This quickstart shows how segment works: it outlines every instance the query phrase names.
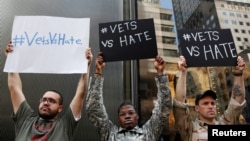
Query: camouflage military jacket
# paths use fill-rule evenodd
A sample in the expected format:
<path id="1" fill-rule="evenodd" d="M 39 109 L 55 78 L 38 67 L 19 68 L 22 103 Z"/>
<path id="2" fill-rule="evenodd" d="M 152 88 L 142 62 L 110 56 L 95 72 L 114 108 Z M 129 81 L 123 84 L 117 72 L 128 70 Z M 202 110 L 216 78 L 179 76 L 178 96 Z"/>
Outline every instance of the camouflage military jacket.
<path id="1" fill-rule="evenodd" d="M 104 77 L 90 77 L 88 92 L 86 102 L 87 114 L 89 119 L 92 123 L 97 129 L 101 139 L 101 141 L 157 141 L 161 134 L 163 128 L 168 119 L 172 105 L 171 100 L 171 94 L 170 90 L 168 86 L 168 78 L 164 75 L 155 78 L 156 84 L 158 88 L 157 98 L 157 102 L 152 112 L 151 118 L 141 127 L 136 126 L 133 130 L 127 130 L 115 125 L 109 119 L 105 107 L 103 103 L 103 85 Z"/>

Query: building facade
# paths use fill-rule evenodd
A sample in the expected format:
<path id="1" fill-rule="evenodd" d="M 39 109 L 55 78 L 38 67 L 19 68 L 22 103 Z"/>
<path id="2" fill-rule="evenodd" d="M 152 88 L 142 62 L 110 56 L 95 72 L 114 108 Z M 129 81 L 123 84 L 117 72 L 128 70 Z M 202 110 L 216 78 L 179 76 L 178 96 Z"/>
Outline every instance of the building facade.
<path id="1" fill-rule="evenodd" d="M 176 33 L 174 29 L 174 25 L 173 14 L 172 9 L 166 9 L 161 7 L 159 1 L 153 0 L 155 1 L 145 0 L 137 0 L 137 18 L 140 19 L 154 18 L 154 23 L 156 36 L 158 55 L 163 56 L 166 62 L 166 72 L 169 76 L 169 84 L 171 88 L 172 98 L 175 92 L 174 87 L 174 77 L 177 72 L 177 63 L 179 56 L 178 52 L 178 48 L 176 44 Z M 157 74 L 153 65 L 154 59 L 142 59 L 139 63 L 139 74 L 140 78 L 139 85 L 139 91 L 141 118 L 141 124 L 145 123 L 150 117 L 152 109 L 153 109 L 156 98 L 157 90 L 154 79 L 153 79 Z M 168 123 L 166 124 L 165 129 L 162 134 L 162 140 L 174 140 L 174 120 L 172 115 L 171 115 Z"/>

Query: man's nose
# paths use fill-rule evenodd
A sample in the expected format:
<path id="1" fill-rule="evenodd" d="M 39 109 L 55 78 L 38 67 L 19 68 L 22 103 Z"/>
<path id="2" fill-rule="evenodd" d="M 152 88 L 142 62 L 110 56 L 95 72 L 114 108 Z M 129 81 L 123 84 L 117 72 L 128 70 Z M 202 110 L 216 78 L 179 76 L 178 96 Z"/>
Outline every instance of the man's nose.
<path id="1" fill-rule="evenodd" d="M 130 114 L 125 114 L 125 118 L 130 118 L 131 117 Z"/>

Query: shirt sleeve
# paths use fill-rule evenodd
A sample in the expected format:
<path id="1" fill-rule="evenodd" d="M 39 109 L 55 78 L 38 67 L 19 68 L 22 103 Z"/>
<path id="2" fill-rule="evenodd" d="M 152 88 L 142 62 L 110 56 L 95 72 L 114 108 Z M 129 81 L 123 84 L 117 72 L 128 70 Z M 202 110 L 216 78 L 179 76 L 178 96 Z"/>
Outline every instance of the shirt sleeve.
<path id="1" fill-rule="evenodd" d="M 236 101 L 235 99 L 231 98 L 227 109 L 225 110 L 223 115 L 220 120 L 221 121 L 225 123 L 223 124 L 236 124 L 238 123 L 238 119 L 242 113 L 243 110 L 246 105 L 246 100 L 244 100 L 241 104 Z"/>
<path id="2" fill-rule="evenodd" d="M 177 129 L 177 131 L 181 136 L 182 139 L 185 140 L 189 139 L 192 134 L 193 125 L 192 122 L 192 117 L 190 112 L 189 105 L 186 103 L 181 102 L 176 100 L 176 98 L 174 98 L 173 101 L 173 111 L 175 120 L 175 124 Z"/>
<path id="3" fill-rule="evenodd" d="M 12 117 L 12 118 L 15 123 L 16 131 L 18 134 L 20 128 L 24 122 L 24 121 L 28 120 L 33 117 L 36 117 L 37 115 L 27 102 L 28 101 L 25 101 L 21 103 L 20 106 L 17 111 L 15 115 L 14 112 L 11 117 Z"/>
<path id="4" fill-rule="evenodd" d="M 79 120 L 76 120 L 70 107 L 68 107 L 68 108 L 65 112 L 65 113 L 61 119 L 64 125 L 66 125 L 65 127 L 67 130 L 67 134 L 68 132 L 69 137 L 72 137 L 74 134 L 76 130 L 77 125 L 79 124 Z"/>
<path id="5" fill-rule="evenodd" d="M 103 86 L 104 78 L 102 77 L 90 77 L 89 85 L 88 90 L 88 94 L 86 99 L 86 103 L 87 115 L 89 119 L 92 123 L 97 129 L 99 134 L 100 134 L 102 139 L 107 139 L 109 134 L 110 134 L 110 130 L 113 125 L 111 121 L 109 120 L 103 101 L 103 95 L 102 97 L 103 91 Z"/>
<path id="6" fill-rule="evenodd" d="M 152 115 L 150 119 L 143 125 L 143 129 L 147 131 L 147 134 L 152 134 L 148 136 L 155 137 L 155 139 L 158 139 L 165 125 L 165 124 L 168 120 L 169 115 L 171 110 L 172 104 L 171 96 L 171 92 L 168 86 L 168 78 L 166 75 L 162 75 L 155 78 L 155 79 L 158 90 L 157 95 L 157 101 L 152 112 Z"/>

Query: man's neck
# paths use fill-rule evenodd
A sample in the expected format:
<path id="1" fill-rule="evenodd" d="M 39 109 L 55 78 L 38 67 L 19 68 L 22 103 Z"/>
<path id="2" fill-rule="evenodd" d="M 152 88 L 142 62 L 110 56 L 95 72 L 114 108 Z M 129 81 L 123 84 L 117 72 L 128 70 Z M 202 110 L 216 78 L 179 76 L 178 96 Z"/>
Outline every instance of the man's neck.
<path id="1" fill-rule="evenodd" d="M 215 125 L 216 122 L 214 118 L 212 119 L 208 119 L 200 118 L 199 116 L 199 120 L 207 124 L 208 125 Z"/>
<path id="2" fill-rule="evenodd" d="M 47 121 L 55 121 L 57 119 L 45 119 L 41 117 L 40 116 L 40 120 Z"/>

